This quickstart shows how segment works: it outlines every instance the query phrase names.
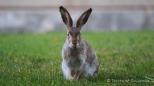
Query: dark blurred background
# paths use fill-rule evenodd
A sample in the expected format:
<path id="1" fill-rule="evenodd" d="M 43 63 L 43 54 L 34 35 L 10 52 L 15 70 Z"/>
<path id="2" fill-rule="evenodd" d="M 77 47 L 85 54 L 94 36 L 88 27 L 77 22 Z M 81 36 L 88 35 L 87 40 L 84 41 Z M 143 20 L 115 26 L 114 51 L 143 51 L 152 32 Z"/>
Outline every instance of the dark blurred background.
<path id="1" fill-rule="evenodd" d="M 46 32 L 56 30 L 66 30 L 66 26 L 63 24 L 59 11 L 59 6 L 63 6 L 68 10 L 72 17 L 74 22 L 74 26 L 76 25 L 76 21 L 81 14 L 85 11 L 91 7 L 93 11 L 87 23 L 82 29 L 82 30 L 101 31 L 107 30 L 111 31 L 124 30 L 145 30 L 154 29 L 154 0 L 0 0 L 0 32 L 3 33 L 7 33 L 34 32 Z"/>

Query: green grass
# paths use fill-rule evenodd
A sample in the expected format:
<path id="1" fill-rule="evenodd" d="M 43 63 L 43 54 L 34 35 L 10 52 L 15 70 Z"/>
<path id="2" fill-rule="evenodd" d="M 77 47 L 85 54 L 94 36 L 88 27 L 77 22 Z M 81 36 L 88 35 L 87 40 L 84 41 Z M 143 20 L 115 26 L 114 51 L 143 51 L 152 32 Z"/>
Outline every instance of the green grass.
<path id="1" fill-rule="evenodd" d="M 0 86 L 103 86 L 101 85 L 107 86 L 111 85 L 112 86 L 136 86 L 140 85 L 145 86 L 154 85 L 154 75 L 154 31 L 130 31 L 128 32 L 82 32 L 82 38 L 91 44 L 91 45 L 97 54 L 100 63 L 100 67 L 99 74 L 97 78 L 91 78 L 85 79 L 85 78 L 75 81 L 69 81 L 64 79 L 61 69 L 61 61 L 62 63 L 61 54 L 62 46 L 65 42 L 66 34 L 65 32 L 54 32 L 39 34 L 0 34 Z M 108 79 L 112 82 L 107 82 Z M 129 82 L 126 81 L 129 80 Z"/>

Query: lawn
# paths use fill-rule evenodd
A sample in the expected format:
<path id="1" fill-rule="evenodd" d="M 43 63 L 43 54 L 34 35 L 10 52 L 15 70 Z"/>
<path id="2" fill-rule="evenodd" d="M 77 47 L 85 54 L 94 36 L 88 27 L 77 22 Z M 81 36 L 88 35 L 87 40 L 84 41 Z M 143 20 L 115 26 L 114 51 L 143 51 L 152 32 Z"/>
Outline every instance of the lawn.
<path id="1" fill-rule="evenodd" d="M 126 31 L 110 32 L 82 32 L 82 38 L 91 44 L 91 45 L 97 54 L 100 63 L 100 67 L 99 74 L 97 78 L 91 78 L 69 81 L 64 79 L 61 69 L 61 64 L 62 60 L 61 55 L 62 46 L 65 42 L 66 34 L 65 32 L 60 32 L 56 31 L 58 32 L 53 32 L 38 34 L 37 33 L 33 34 L 26 34 L 22 33 L 18 34 L 0 34 L 0 86 L 103 86 L 101 85 L 108 86 L 139 86 L 149 86 L 154 84 L 154 31 L 132 31 L 124 32 Z"/>

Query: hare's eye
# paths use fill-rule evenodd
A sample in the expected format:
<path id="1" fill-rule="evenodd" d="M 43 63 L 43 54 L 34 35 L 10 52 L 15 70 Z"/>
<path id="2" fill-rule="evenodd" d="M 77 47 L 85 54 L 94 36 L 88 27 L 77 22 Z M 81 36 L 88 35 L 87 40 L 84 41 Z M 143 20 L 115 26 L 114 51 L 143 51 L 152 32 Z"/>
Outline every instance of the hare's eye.
<path id="1" fill-rule="evenodd" d="M 66 35 L 69 36 L 69 34 Z"/>

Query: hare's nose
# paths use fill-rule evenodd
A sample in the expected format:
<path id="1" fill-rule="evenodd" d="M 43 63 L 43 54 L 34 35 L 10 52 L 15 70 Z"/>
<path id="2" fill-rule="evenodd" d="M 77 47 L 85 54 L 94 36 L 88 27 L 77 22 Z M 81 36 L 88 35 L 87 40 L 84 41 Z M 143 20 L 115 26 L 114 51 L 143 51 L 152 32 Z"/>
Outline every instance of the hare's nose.
<path id="1" fill-rule="evenodd" d="M 77 43 L 72 43 L 76 46 Z"/>

